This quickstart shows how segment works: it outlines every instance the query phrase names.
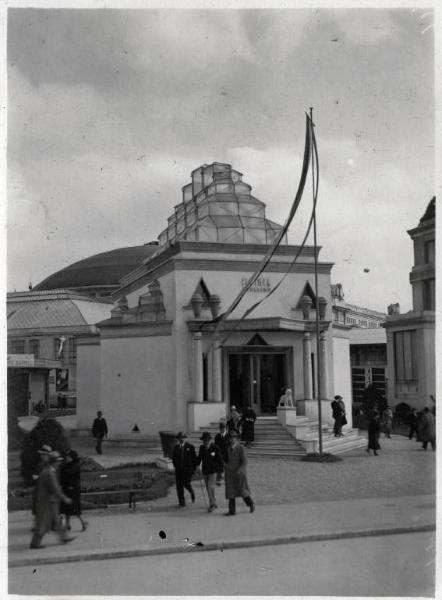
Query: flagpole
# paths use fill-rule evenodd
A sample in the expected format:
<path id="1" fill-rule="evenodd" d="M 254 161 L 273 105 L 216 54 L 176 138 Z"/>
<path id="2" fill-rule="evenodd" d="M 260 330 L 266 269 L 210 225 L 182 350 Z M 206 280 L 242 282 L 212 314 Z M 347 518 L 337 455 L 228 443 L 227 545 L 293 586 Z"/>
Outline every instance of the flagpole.
<path id="1" fill-rule="evenodd" d="M 319 335 L 320 335 L 319 319 L 318 284 L 318 262 L 317 239 L 316 214 L 316 206 L 314 206 L 313 219 L 314 251 L 314 263 L 315 285 L 315 318 L 317 367 L 316 371 L 318 412 L 318 428 L 319 454 L 322 455 L 322 423 L 321 400 L 321 366 L 320 343 Z M 311 145 L 311 154 L 312 158 L 311 162 L 313 201 L 315 197 L 314 147 L 312 143 Z M 310 127 L 313 128 L 313 107 L 310 107 Z"/>

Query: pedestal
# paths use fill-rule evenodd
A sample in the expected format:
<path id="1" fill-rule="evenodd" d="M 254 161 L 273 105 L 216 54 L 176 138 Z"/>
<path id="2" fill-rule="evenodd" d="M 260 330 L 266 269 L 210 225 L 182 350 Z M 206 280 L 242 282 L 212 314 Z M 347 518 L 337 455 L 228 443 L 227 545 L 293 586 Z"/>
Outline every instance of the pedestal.
<path id="1" fill-rule="evenodd" d="M 295 407 L 277 407 L 277 417 L 279 421 L 284 427 L 296 424 L 296 420 L 297 410 Z"/>
<path id="2" fill-rule="evenodd" d="M 318 420 L 318 402 L 315 398 L 314 400 L 297 400 L 297 404 L 298 414 Z M 321 400 L 321 421 L 323 427 L 333 426 L 334 422 L 331 409 L 330 400 Z"/>

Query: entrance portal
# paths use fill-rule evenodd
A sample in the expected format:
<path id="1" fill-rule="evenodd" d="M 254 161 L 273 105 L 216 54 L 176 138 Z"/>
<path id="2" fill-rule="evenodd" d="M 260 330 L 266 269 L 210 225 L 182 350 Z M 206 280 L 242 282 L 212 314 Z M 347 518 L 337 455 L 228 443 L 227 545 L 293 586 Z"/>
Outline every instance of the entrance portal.
<path id="1" fill-rule="evenodd" d="M 258 414 L 274 414 L 283 388 L 287 386 L 287 353 L 263 352 L 231 352 L 228 357 L 229 371 L 229 388 L 230 406 L 235 405 L 240 413 L 248 405 Z"/>

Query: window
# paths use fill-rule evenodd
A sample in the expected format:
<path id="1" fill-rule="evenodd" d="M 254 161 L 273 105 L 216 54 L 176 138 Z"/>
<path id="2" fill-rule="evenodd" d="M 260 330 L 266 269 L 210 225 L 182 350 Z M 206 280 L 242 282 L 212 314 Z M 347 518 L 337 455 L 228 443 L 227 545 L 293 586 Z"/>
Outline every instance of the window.
<path id="1" fill-rule="evenodd" d="M 429 241 L 425 242 L 424 249 L 424 255 L 425 263 L 434 263 L 435 261 L 435 243 L 434 239 Z"/>
<path id="2" fill-rule="evenodd" d="M 423 306 L 424 310 L 435 310 L 435 277 L 430 279 L 424 280 L 423 285 Z"/>
<path id="3" fill-rule="evenodd" d="M 26 343 L 24 339 L 11 339 L 10 342 L 10 352 L 13 354 L 25 354 L 26 352 Z"/>
<path id="4" fill-rule="evenodd" d="M 37 339 L 32 339 L 30 340 L 29 341 L 29 353 L 34 355 L 35 359 L 39 357 L 39 340 Z"/>
<path id="5" fill-rule="evenodd" d="M 412 383 L 417 381 L 415 362 L 416 356 L 416 330 L 408 330 L 394 333 L 394 348 L 395 356 L 396 378 L 396 382 L 401 383 Z"/>
<path id="6" fill-rule="evenodd" d="M 59 338 L 54 338 L 54 359 L 56 360 L 60 360 L 65 361 L 66 359 L 66 339 L 63 335 Z"/>
<path id="7" fill-rule="evenodd" d="M 69 338 L 69 360 L 72 361 L 76 360 L 77 356 L 77 347 L 76 338 L 71 337 L 73 338 Z"/>

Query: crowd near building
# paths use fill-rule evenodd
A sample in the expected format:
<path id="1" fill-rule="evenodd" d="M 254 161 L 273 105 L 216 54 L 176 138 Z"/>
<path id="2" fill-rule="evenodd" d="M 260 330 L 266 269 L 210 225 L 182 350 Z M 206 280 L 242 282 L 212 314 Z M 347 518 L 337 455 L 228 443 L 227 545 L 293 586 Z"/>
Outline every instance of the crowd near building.
<path id="1" fill-rule="evenodd" d="M 160 430 L 193 431 L 226 416 L 232 404 L 241 410 L 250 405 L 257 415 L 274 415 L 284 388 L 291 388 L 297 414 L 317 418 L 319 394 L 323 406 L 323 419 L 331 424 L 330 401 L 336 393 L 343 397 L 349 422 L 367 385 L 375 383 L 393 406 L 403 400 L 421 409 L 435 393 L 434 356 L 434 199 L 416 229 L 408 231 L 415 244 L 415 263 L 410 276 L 413 292 L 413 311 L 402 316 L 393 305 L 388 315 L 345 302 L 342 284 L 331 284 L 332 263 L 320 261 L 320 247 L 290 245 L 284 236 L 268 266 L 227 319 L 220 319 L 262 261 L 282 227 L 266 217 L 266 205 L 253 196 L 251 186 L 243 181 L 243 175 L 224 162 L 197 167 L 182 190 L 182 200 L 175 208 L 156 242 L 129 248 L 122 248 L 90 257 L 54 274 L 29 291 L 8 294 L 8 393 L 22 416 L 42 408 L 72 409 L 76 414 L 78 428 L 89 426 L 98 410 L 104 411 L 115 435 L 137 430 L 147 435 L 157 435 Z M 315 294 L 315 257 L 317 261 L 318 289 Z M 317 314 L 320 325 L 317 341 L 315 323 Z M 245 311 L 257 303 L 257 307 L 244 318 Z M 317 389 L 319 367 L 321 389 Z"/>

